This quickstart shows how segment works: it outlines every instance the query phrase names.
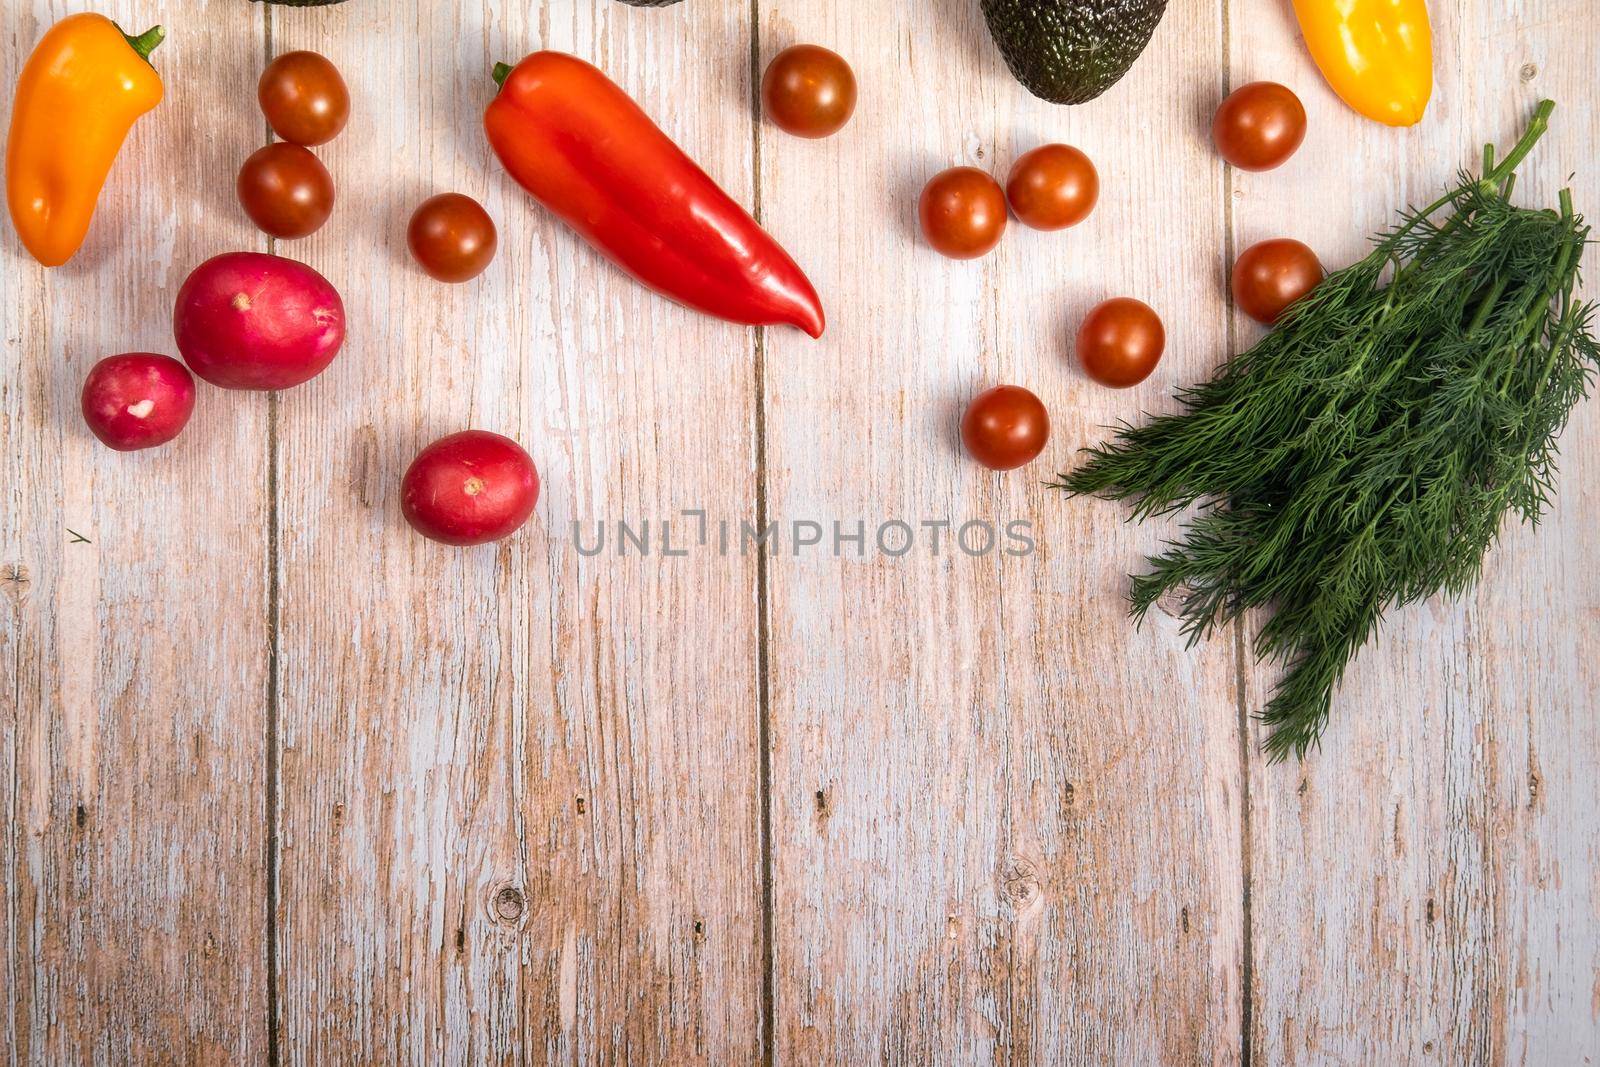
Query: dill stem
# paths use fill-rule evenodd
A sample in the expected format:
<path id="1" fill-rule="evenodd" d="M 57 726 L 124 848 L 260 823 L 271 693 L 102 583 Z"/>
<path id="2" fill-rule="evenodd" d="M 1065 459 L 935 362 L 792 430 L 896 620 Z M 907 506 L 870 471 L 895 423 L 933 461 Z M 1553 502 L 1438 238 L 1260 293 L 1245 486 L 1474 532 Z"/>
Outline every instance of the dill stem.
<path id="1" fill-rule="evenodd" d="M 1535 302 L 1525 314 L 1522 324 L 1522 333 L 1526 335 L 1535 328 L 1546 313 L 1549 304 L 1556 296 L 1566 282 L 1567 274 L 1572 262 L 1574 243 L 1580 246 L 1583 242 L 1579 240 L 1564 243 L 1558 255 L 1549 284 L 1537 294 Z M 1572 204 L 1570 190 L 1564 188 L 1560 194 L 1562 218 L 1570 229 L 1572 216 Z"/>
<path id="2" fill-rule="evenodd" d="M 1507 156 L 1491 168 L 1486 165 L 1493 159 L 1492 146 L 1487 146 L 1484 154 L 1485 172 L 1480 175 L 1479 185 L 1485 192 L 1493 192 L 1502 181 L 1513 176 L 1516 169 L 1548 130 L 1548 120 L 1555 107 L 1554 101 L 1545 98 L 1536 106 L 1533 116 L 1522 136 Z M 1434 201 L 1396 231 L 1396 236 L 1406 233 L 1456 198 L 1460 190 L 1452 190 Z"/>
<path id="3" fill-rule="evenodd" d="M 1509 276 L 1502 274 L 1493 284 L 1480 302 L 1473 317 L 1468 324 L 1465 332 L 1469 335 L 1476 333 L 1483 325 L 1504 291 L 1509 281 Z"/>
<path id="4" fill-rule="evenodd" d="M 1540 101 L 1536 108 L 1527 128 L 1522 137 L 1507 156 L 1497 164 L 1493 171 L 1482 176 L 1483 181 L 1496 183 L 1516 170 L 1542 137 L 1548 131 L 1548 121 L 1555 107 L 1554 101 L 1547 99 Z"/>

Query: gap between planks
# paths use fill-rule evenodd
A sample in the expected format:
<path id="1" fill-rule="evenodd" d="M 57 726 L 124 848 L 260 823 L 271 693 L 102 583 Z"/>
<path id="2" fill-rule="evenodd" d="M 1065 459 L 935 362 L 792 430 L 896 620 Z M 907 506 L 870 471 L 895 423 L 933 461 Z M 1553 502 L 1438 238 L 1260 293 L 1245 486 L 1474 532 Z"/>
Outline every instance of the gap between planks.
<path id="1" fill-rule="evenodd" d="M 776 1058 L 774 899 L 773 869 L 770 692 L 771 635 L 769 613 L 769 556 L 765 537 L 758 546 L 756 575 L 757 595 L 757 776 L 760 854 L 761 944 L 759 955 L 762 971 L 760 1002 L 761 1061 L 765 1067 L 773 1067 Z M 765 327 L 755 326 L 752 332 L 754 432 L 755 440 L 755 505 L 757 529 L 767 529 L 767 484 L 765 388 Z M 752 174 L 752 214 L 759 224 L 763 222 L 761 154 L 761 91 L 760 0 L 750 0 L 750 82 Z"/>
<path id="2" fill-rule="evenodd" d="M 265 715 L 265 799 L 264 806 L 265 878 L 264 883 L 265 906 L 266 1031 L 268 1064 L 276 1067 L 281 1063 L 278 938 L 279 862 L 278 822 L 281 802 L 279 777 L 280 665 L 279 631 L 281 592 L 279 568 L 278 397 L 274 391 L 266 393 L 267 415 L 267 612 L 266 627 L 268 640 Z M 272 6 L 262 3 L 263 67 L 273 59 Z M 263 145 L 271 144 L 274 136 L 270 124 L 263 115 Z M 269 236 L 266 241 L 268 254 L 276 253 L 276 240 Z"/>
<path id="3" fill-rule="evenodd" d="M 1240 867 L 1239 890 L 1240 912 L 1239 1014 L 1239 1062 L 1242 1067 L 1253 1067 L 1253 988 L 1254 976 L 1252 908 L 1251 747 L 1250 714 L 1246 681 L 1249 671 L 1244 617 L 1234 620 L 1235 684 L 1239 738 L 1240 812 Z M 1221 204 L 1223 228 L 1223 277 L 1230 277 L 1235 257 L 1235 217 L 1232 193 L 1234 168 L 1224 160 L 1222 167 Z M 1231 62 L 1231 0 L 1218 0 L 1224 97 L 1234 89 Z M 1237 311 L 1231 285 L 1223 285 L 1225 343 L 1229 357 L 1238 352 Z"/>

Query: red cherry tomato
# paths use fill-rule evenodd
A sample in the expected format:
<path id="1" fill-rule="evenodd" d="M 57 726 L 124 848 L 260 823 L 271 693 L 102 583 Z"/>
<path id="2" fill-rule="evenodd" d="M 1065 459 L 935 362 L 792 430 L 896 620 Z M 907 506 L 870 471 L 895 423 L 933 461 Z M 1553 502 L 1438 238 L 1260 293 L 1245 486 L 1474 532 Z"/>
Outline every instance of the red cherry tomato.
<path id="1" fill-rule="evenodd" d="M 1165 344 L 1164 326 L 1156 312 L 1143 302 L 1131 298 L 1119 297 L 1106 300 L 1092 309 L 1081 325 L 1077 338 L 1076 349 L 1079 361 L 1090 378 L 1106 386 L 1123 389 L 1138 384 L 1150 375 L 1161 358 Z"/>
<path id="2" fill-rule="evenodd" d="M 335 192 L 331 176 L 319 160 L 306 148 L 286 142 L 277 142 L 255 151 L 244 163 L 237 178 L 237 196 L 246 213 L 261 230 L 277 238 L 290 239 L 308 236 L 323 225 L 331 213 Z"/>
<path id="3" fill-rule="evenodd" d="M 770 63 L 762 80 L 762 98 L 767 115 L 778 127 L 794 135 L 809 138 L 827 137 L 843 128 L 852 116 L 857 100 L 856 80 L 848 63 L 833 51 L 814 45 L 797 45 L 780 52 Z"/>
<path id="4" fill-rule="evenodd" d="M 1066 228 L 1083 221 L 1091 212 L 1097 201 L 1099 189 L 1098 175 L 1092 161 L 1080 150 L 1064 144 L 1047 144 L 1027 152 L 1016 161 L 1008 177 L 1006 195 L 1013 211 L 1021 222 L 1035 229 L 1051 231 Z"/>
<path id="5" fill-rule="evenodd" d="M 465 546 L 482 544 L 508 537 L 530 517 L 538 500 L 540 481 L 532 459 L 514 440 L 487 431 L 465 431 L 441 439 L 422 449 L 402 479 L 402 512 L 411 526 L 424 536 L 448 545 Z"/>
<path id="6" fill-rule="evenodd" d="M 151 353 L 127 353 L 102 359 L 90 370 L 81 393 L 81 411 L 91 431 L 101 442 L 118 451 L 131 451 L 157 446 L 176 438 L 192 415 L 195 398 L 194 378 L 183 364 L 168 356 Z"/>
<path id="7" fill-rule="evenodd" d="M 1249 247 L 1239 256 L 1231 275 L 1231 288 L 1237 306 L 1257 322 L 1273 325 L 1288 307 L 1315 288 L 1324 278 L 1325 272 L 1316 255 L 1308 246 L 1296 240 L 1279 238 L 1263 241 Z"/>
<path id="8" fill-rule="evenodd" d="M 279 56 L 267 66 L 258 83 L 258 102 L 272 129 L 282 140 L 305 146 L 318 145 L 329 141 L 342 130 L 348 119 L 350 104 L 348 89 L 336 67 L 322 55 L 308 51 L 293 51 Z"/>
<path id="9" fill-rule="evenodd" d="M 1213 121 L 1213 138 L 1219 154 L 1228 162 L 1241 169 L 1252 171 L 1270 170 L 1281 165 L 1299 148 L 1305 137 L 1307 124 L 1306 113 L 1300 99 L 1282 84 L 1261 81 L 1246 84 L 1229 95 L 1218 108 Z"/>
<path id="10" fill-rule="evenodd" d="M 408 245 L 413 256 L 426 273 L 438 280 L 446 282 L 464 282 L 482 273 L 493 259 L 497 246 L 497 233 L 492 219 L 478 202 L 463 194 L 445 193 L 429 198 L 416 209 L 408 226 Z"/>
<path id="11" fill-rule="evenodd" d="M 1007 218 L 1006 195 L 992 176 L 976 168 L 958 167 L 941 172 L 926 184 L 919 201 L 919 218 L 922 231 L 931 246 L 947 257 L 959 259 L 978 258 L 993 249 L 1003 234 Z"/>
<path id="12" fill-rule="evenodd" d="M 981 464 L 993 470 L 1010 470 L 1028 463 L 1038 456 L 1048 441 L 1050 430 L 1048 414 L 1043 404 L 1035 394 L 1021 387 L 1002 385 L 990 389 L 974 398 L 966 410 L 961 423 L 962 440 L 969 454 Z"/>

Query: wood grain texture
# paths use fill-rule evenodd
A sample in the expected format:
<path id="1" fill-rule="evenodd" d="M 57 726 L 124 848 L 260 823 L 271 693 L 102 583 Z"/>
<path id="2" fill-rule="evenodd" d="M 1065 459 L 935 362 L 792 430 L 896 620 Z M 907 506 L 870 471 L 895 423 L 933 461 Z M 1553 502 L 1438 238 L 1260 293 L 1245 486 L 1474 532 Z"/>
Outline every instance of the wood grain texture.
<path id="1" fill-rule="evenodd" d="M 1596 420 L 1592 401 L 1581 407 L 1565 436 L 1556 508 L 1540 529 L 1508 525 L 1476 594 L 1456 604 L 1437 600 L 1397 613 L 1356 661 L 1339 695 L 1322 749 L 1300 767 L 1252 764 L 1252 908 L 1256 957 L 1252 1043 L 1258 1063 L 1589 1063 L 1600 1048 L 1600 923 L 1600 847 L 1585 819 L 1595 810 L 1594 764 L 1600 752 L 1594 693 L 1600 678 L 1591 652 L 1600 636 L 1600 583 L 1593 566 L 1591 533 L 1597 512 Z M 1311 134 L 1299 155 L 1278 172 L 1233 175 L 1236 244 L 1287 234 L 1309 242 L 1333 268 L 1363 253 L 1365 234 L 1390 225 L 1399 207 L 1431 201 L 1461 167 L 1476 169 L 1484 140 L 1512 144 L 1540 96 L 1558 100 L 1552 130 L 1521 170 L 1517 199 L 1547 207 L 1569 173 L 1579 210 L 1600 211 L 1593 153 L 1600 131 L 1592 105 L 1593 58 L 1600 50 L 1600 21 L 1558 3 L 1430 5 L 1440 46 L 1435 96 L 1424 124 L 1401 132 L 1374 126 L 1343 107 L 1306 59 L 1286 13 L 1236 1 L 1232 6 L 1234 82 L 1269 77 L 1297 88 L 1308 108 Z M 1252 669 L 1247 694 L 1252 709 L 1264 703 L 1274 673 Z M 1241 344 L 1255 335 L 1240 319 Z"/>
<path id="2" fill-rule="evenodd" d="M 315 238 L 280 248 L 322 269 L 347 295 L 351 340 L 327 375 L 283 397 L 279 408 L 281 725 L 279 940 L 284 1058 L 290 1062 L 746 1062 L 758 1057 L 762 955 L 757 760 L 757 629 L 754 557 L 660 557 L 661 521 L 688 533 L 680 508 L 737 516 L 754 497 L 752 334 L 673 307 L 614 270 L 505 176 L 481 133 L 492 64 L 545 46 L 580 54 L 608 72 L 742 200 L 752 192 L 746 10 L 636 10 L 607 1 L 530 5 L 398 3 L 272 14 L 273 50 L 311 47 L 331 57 L 350 81 L 356 112 L 346 133 L 320 151 L 338 181 L 342 206 Z M 530 449 L 547 487 L 533 523 L 497 549 L 451 550 L 416 537 L 398 515 L 398 481 L 414 453 L 433 438 L 471 426 L 506 433 Z M 481 199 L 500 227 L 500 258 L 480 280 L 452 288 L 429 280 L 408 260 L 403 232 L 411 210 L 428 195 L 454 189 Z M 652 555 L 618 557 L 615 522 L 650 531 Z M 572 543 L 575 520 L 592 547 L 598 523 L 611 527 L 605 554 L 586 559 Z"/>
<path id="3" fill-rule="evenodd" d="M 1217 293 L 1222 173 L 1193 120 L 1222 87 L 1220 9 L 1175 4 L 1133 75 L 1093 105 L 1063 110 L 1031 99 L 1000 65 L 974 3 L 844 5 L 823 0 L 760 0 L 762 59 L 802 39 L 834 48 L 855 64 L 863 99 L 851 126 L 828 142 L 804 142 L 762 126 L 762 202 L 768 226 L 797 253 L 830 304 L 831 330 L 820 344 L 787 330 L 766 333 L 767 451 L 771 518 L 868 524 L 868 555 L 782 551 L 771 558 L 773 927 L 778 1061 L 786 1063 L 1236 1062 L 1241 998 L 1240 757 L 1232 648 L 1185 650 L 1174 620 L 1161 614 L 1139 632 L 1125 619 L 1124 573 L 1158 543 L 1158 530 L 1128 527 L 1113 504 L 1073 501 L 1040 484 L 1110 423 L 1163 403 L 1172 385 L 1203 373 L 1223 352 L 1225 309 Z M 1039 234 L 1014 226 L 991 257 L 964 264 L 941 259 L 916 236 L 915 205 L 922 184 L 941 168 L 966 163 L 1003 176 L 1016 155 L 1052 139 L 1078 144 L 1101 165 L 1102 201 L 1090 221 L 1064 234 Z M 1114 393 L 1086 381 L 1070 355 L 1075 323 L 1095 301 L 1126 292 L 1152 299 L 1170 326 L 1170 355 L 1139 389 Z M 1054 414 L 1054 440 L 1034 466 L 1006 475 L 989 474 L 961 454 L 955 427 L 971 396 L 1004 381 L 1033 388 Z M 1032 556 L 966 555 L 949 538 L 965 521 L 1031 519 L 1040 550 Z M 894 560 L 869 548 L 879 523 L 952 522 L 939 556 L 922 528 L 914 551 Z M 1130 128 L 1127 108 L 1153 98 L 1171 103 L 1172 121 Z"/>
<path id="4" fill-rule="evenodd" d="M 79 391 L 90 366 L 111 353 L 142 350 L 171 353 L 173 295 L 191 267 L 216 251 L 260 245 L 231 204 L 230 184 L 209 177 L 228 173 L 253 138 L 251 81 L 239 58 L 259 46 L 259 24 L 242 5 L 110 2 L 97 7 L 129 28 L 162 21 L 170 36 L 154 57 L 166 85 L 166 100 L 136 126 L 113 170 L 85 245 L 67 265 L 47 271 L 32 261 L 7 223 L 0 241 L 0 316 L 6 348 L 0 372 L 0 947 L 0 1057 L 17 1064 L 259 1061 L 266 1053 L 264 805 L 267 496 L 265 398 L 203 388 L 188 432 L 167 448 L 129 455 L 112 452 L 90 437 L 79 412 Z M 10 90 L 39 36 L 78 4 L 8 2 L 0 19 L 0 82 Z"/>
<path id="5" fill-rule="evenodd" d="M 637 9 L 610 0 L 354 2 L 323 10 L 105 0 L 125 26 L 164 20 L 166 102 L 134 129 L 79 259 L 55 272 L 35 267 L 5 226 L 0 276 L 0 1062 L 30 1063 L 1010 1063 L 1582 1064 L 1600 1047 L 1600 849 L 1594 832 L 1600 582 L 1593 567 L 1600 422 L 1587 404 L 1567 431 L 1558 506 L 1541 529 L 1509 528 L 1475 596 L 1403 611 L 1354 666 L 1323 749 L 1301 767 L 1264 765 L 1249 722 L 1272 680 L 1225 638 L 1188 650 L 1166 613 L 1135 630 L 1124 616 L 1124 575 L 1170 531 L 1040 485 L 1113 422 L 1159 408 L 1255 332 L 1224 301 L 1230 255 L 1255 239 L 1296 235 L 1340 265 L 1404 204 L 1428 199 L 1491 138 L 1508 144 L 1539 95 L 1562 105 L 1517 194 L 1544 204 L 1571 172 L 1579 208 L 1600 212 L 1592 74 L 1600 17 L 1551 0 L 1434 4 L 1440 84 L 1424 127 L 1388 132 L 1353 116 L 1321 85 L 1282 2 L 1174 5 L 1132 74 L 1095 103 L 1062 109 L 1031 99 L 1003 68 L 971 0 L 761 0 Z M 607 265 L 504 176 L 480 133 L 490 66 L 542 46 L 575 52 L 605 69 L 797 256 L 829 308 L 827 338 L 725 327 L 654 297 Z M 133 456 L 105 451 L 81 428 L 77 390 L 94 360 L 120 350 L 170 351 L 170 301 L 189 268 L 216 251 L 267 247 L 233 202 L 231 174 L 264 136 L 253 85 L 267 56 L 303 46 L 328 54 L 351 83 L 356 117 L 319 155 L 335 174 L 340 203 L 324 232 L 276 249 L 321 269 L 345 294 L 351 340 L 324 377 L 274 398 L 202 388 L 194 423 L 173 446 Z M 1100 208 L 1065 235 L 1012 228 L 995 254 L 973 264 L 941 260 L 915 234 L 915 197 L 928 176 L 955 163 L 1003 173 L 1020 152 L 1053 139 L 1081 146 L 1101 167 Z M 545 493 L 530 527 L 494 549 L 448 550 L 417 538 L 398 515 L 399 476 L 424 443 L 470 425 L 517 437 L 540 465 Z M 834 139 L 801 142 L 753 118 L 752 73 L 799 40 L 841 51 L 862 82 L 857 118 Z M 1226 87 L 1262 76 L 1290 83 L 1308 104 L 1312 137 L 1288 167 L 1260 176 L 1225 172 L 1206 131 Z M 1089 305 L 1121 292 L 1149 299 L 1168 323 L 1169 351 L 1155 377 L 1131 392 L 1090 385 L 1071 360 L 1071 335 Z M 500 224 L 500 258 L 479 281 L 432 283 L 406 257 L 403 227 L 416 203 L 446 189 L 476 196 Z M 1053 412 L 1054 441 L 1027 470 L 992 476 L 961 454 L 955 426 L 969 397 L 1000 381 L 1033 388 Z M 10 86 L 42 30 L 81 4 L 20 0 L 0 6 L 0 85 Z M 1001 527 L 999 549 L 969 555 L 954 538 L 969 519 Z M 911 524 L 915 547 L 897 559 L 872 544 L 889 520 Z M 1004 555 L 1010 520 L 1029 520 L 1034 554 Z M 619 553 L 618 522 L 649 531 L 651 554 Z M 778 523 L 765 555 L 742 543 L 740 524 Z M 795 523 L 818 523 L 822 543 L 795 550 Z M 662 521 L 689 556 L 662 555 Z"/>

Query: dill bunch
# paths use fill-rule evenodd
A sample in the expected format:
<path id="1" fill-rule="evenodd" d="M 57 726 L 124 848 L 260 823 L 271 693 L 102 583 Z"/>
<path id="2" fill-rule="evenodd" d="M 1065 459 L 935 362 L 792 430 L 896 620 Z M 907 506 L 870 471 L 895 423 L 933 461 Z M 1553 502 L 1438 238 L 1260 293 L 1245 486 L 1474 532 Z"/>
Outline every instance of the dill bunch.
<path id="1" fill-rule="evenodd" d="M 1536 524 L 1553 491 L 1558 436 L 1600 362 L 1592 327 L 1596 308 L 1573 297 L 1588 230 L 1563 190 L 1557 211 L 1518 208 L 1509 201 L 1515 170 L 1545 131 L 1554 103 L 1543 101 L 1518 145 L 1497 165 L 1489 145 L 1480 178 L 1461 175 L 1458 186 L 1377 238 L 1369 256 L 1326 279 L 1252 349 L 1233 357 L 1208 382 L 1179 391 L 1181 410 L 1136 427 L 1123 423 L 1113 441 L 1087 450 L 1087 461 L 1055 484 L 1069 492 L 1130 501 L 1134 520 L 1195 508 L 1181 535 L 1131 581 L 1132 614 L 1140 618 L 1167 593 L 1177 597 L 1184 631 L 1192 643 L 1254 608 L 1270 612 L 1254 641 L 1255 657 L 1285 667 L 1261 719 L 1272 728 L 1265 747 L 1272 758 L 1301 757 L 1317 742 L 1345 668 L 1391 607 L 1471 588 L 1509 510 Z"/>

